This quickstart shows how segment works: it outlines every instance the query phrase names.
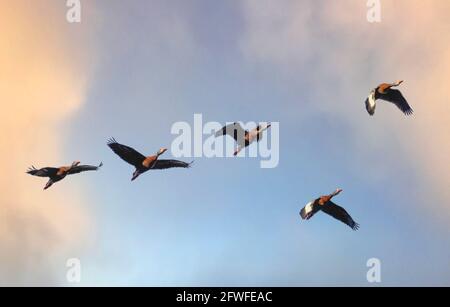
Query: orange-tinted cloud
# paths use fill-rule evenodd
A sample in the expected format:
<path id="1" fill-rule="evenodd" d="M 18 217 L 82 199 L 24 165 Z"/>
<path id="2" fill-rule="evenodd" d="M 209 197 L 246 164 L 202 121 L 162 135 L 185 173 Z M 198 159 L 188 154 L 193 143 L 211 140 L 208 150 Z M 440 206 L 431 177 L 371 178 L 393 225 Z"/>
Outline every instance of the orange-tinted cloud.
<path id="1" fill-rule="evenodd" d="M 25 174 L 26 168 L 32 164 L 39 166 L 49 166 L 68 163 L 67 158 L 63 157 L 61 128 L 69 119 L 71 114 L 82 105 L 86 91 L 86 66 L 82 57 L 73 52 L 73 38 L 63 32 L 70 26 L 65 20 L 65 5 L 58 6 L 55 2 L 14 1 L 0 4 L 0 99 L 1 103 L 0 122 L 0 167 L 1 171 L 0 180 L 1 191 L 0 200 L 0 284 L 32 284 L 37 283 L 52 284 L 65 279 L 65 260 L 66 252 L 77 246 L 88 225 L 88 215 L 82 205 L 81 191 L 69 189 L 62 184 L 56 185 L 44 192 L 45 179 L 32 177 Z"/>

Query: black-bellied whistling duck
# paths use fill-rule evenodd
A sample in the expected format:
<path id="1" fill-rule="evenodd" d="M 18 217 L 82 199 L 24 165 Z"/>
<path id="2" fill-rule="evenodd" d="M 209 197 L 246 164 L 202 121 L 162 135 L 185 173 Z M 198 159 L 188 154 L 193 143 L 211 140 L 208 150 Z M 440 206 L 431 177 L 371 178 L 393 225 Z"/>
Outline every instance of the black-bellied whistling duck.
<path id="1" fill-rule="evenodd" d="M 392 83 L 385 83 L 381 84 L 376 88 L 371 91 L 368 97 L 365 102 L 366 106 L 366 109 L 371 116 L 373 116 L 375 112 L 376 105 L 376 101 L 379 99 L 384 100 L 390 102 L 394 104 L 406 115 L 412 115 L 413 111 L 405 98 L 400 91 L 392 88 L 397 87 L 403 82 L 403 80 Z"/>
<path id="2" fill-rule="evenodd" d="M 98 166 L 82 165 L 78 165 L 81 163 L 78 161 L 74 161 L 71 166 L 65 166 L 57 168 L 53 167 L 48 167 L 37 169 L 33 166 L 27 171 L 27 173 L 34 176 L 43 177 L 48 177 L 49 179 L 43 190 L 45 190 L 52 186 L 55 183 L 62 180 L 68 175 L 76 174 L 87 171 L 96 171 L 104 164 L 102 163 Z"/>
<path id="3" fill-rule="evenodd" d="M 176 160 L 160 160 L 158 157 L 168 150 L 166 148 L 162 148 L 158 150 L 156 154 L 151 156 L 146 157 L 134 149 L 130 147 L 120 144 L 113 138 L 108 141 L 107 145 L 123 160 L 128 163 L 132 165 L 136 168 L 131 179 L 132 181 L 142 174 L 149 170 L 156 170 L 172 168 L 189 168 L 193 162 L 187 163 L 182 161 Z"/>
<path id="4" fill-rule="evenodd" d="M 342 192 L 342 189 L 337 189 L 336 191 L 329 195 L 322 196 L 309 203 L 300 211 L 300 215 L 302 219 L 309 220 L 313 216 L 319 211 L 322 211 L 331 216 L 350 226 L 354 230 L 358 230 L 359 226 L 346 211 L 346 210 L 332 202 L 331 199 L 335 196 Z"/>
<path id="5" fill-rule="evenodd" d="M 234 138 L 237 143 L 237 147 L 234 153 L 234 157 L 243 149 L 248 146 L 255 141 L 259 142 L 262 137 L 264 131 L 271 127 L 271 124 L 263 125 L 259 125 L 255 128 L 249 131 L 245 130 L 239 123 L 233 123 L 225 126 L 214 135 L 217 137 L 225 135 L 228 135 Z"/>

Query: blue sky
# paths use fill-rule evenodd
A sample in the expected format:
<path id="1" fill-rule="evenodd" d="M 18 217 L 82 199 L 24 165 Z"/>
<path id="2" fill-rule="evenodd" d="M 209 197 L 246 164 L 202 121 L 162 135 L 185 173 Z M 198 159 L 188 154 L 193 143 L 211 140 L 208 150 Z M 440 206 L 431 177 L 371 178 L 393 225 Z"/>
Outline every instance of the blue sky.
<path id="1" fill-rule="evenodd" d="M 339 10 L 336 19 L 326 19 L 334 7 L 309 1 L 254 2 L 250 1 L 159 1 L 122 1 L 110 0 L 86 4 L 81 24 L 68 25 L 66 30 L 80 42 L 70 51 L 83 53 L 92 67 L 84 72 L 89 79 L 84 104 L 59 126 L 62 139 L 64 161 L 77 159 L 87 163 L 105 163 L 100 173 L 70 178 L 71 183 L 83 192 L 84 206 L 93 224 L 79 245 L 63 255 L 80 258 L 82 265 L 82 285 L 217 286 L 274 286 L 345 285 L 370 286 L 366 279 L 366 261 L 373 257 L 381 259 L 382 285 L 450 285 L 450 244 L 447 211 L 440 216 L 429 211 L 446 210 L 443 206 L 428 204 L 446 203 L 447 197 L 430 190 L 437 178 L 416 157 L 406 157 L 411 149 L 421 147 L 421 137 L 408 132 L 419 128 L 421 97 L 411 84 L 403 87 L 419 115 L 408 119 L 390 105 L 380 105 L 374 118 L 367 116 L 363 102 L 369 90 L 381 82 L 390 82 L 400 78 L 416 81 L 418 72 L 396 52 L 416 43 L 405 39 L 378 53 L 376 44 L 359 42 L 364 37 L 375 40 L 387 29 L 395 27 L 392 10 L 398 7 L 389 2 L 387 17 L 378 28 L 365 21 L 365 6 L 344 1 L 344 6 L 362 17 L 343 21 L 349 15 Z M 169 131 L 175 121 L 193 122 L 194 113 L 202 113 L 204 121 L 267 121 L 280 123 L 280 163 L 276 169 L 260 169 L 258 159 L 230 158 L 217 159 L 196 158 L 192 168 L 147 173 L 131 184 L 132 168 L 113 154 L 105 143 L 110 136 L 149 155 L 162 146 L 169 147 L 174 137 Z M 345 191 L 334 200 L 346 209 L 361 226 L 357 233 L 322 213 L 307 222 L 301 220 L 297 212 L 310 200 L 333 191 L 339 186 Z M 391 51 L 399 65 L 377 65 Z M 425 51 L 414 49 L 415 54 L 408 54 L 409 61 L 419 60 Z M 448 186 L 448 178 L 440 178 L 442 185 Z M 56 279 L 65 285 L 64 275 Z"/>

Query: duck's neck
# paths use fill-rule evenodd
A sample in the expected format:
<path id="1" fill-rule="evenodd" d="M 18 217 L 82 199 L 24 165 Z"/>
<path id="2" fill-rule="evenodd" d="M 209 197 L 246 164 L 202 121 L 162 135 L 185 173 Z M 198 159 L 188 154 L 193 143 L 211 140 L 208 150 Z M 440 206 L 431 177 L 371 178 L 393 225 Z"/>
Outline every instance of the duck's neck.
<path id="1" fill-rule="evenodd" d="M 332 197 L 333 199 L 333 197 L 338 195 L 341 191 L 342 190 L 337 190 L 335 191 L 329 195 L 331 200 Z"/>
<path id="2" fill-rule="evenodd" d="M 76 163 L 72 163 L 70 166 L 66 167 L 66 171 L 69 171 L 78 165 Z"/>

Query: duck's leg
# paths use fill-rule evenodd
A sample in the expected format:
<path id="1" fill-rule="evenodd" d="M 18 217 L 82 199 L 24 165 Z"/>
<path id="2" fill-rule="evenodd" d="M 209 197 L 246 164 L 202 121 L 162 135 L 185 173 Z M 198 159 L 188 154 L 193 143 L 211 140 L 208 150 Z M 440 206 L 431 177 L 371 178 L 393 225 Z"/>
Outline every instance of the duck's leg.
<path id="1" fill-rule="evenodd" d="M 45 186 L 44 189 L 45 190 L 51 187 L 53 184 L 54 183 L 52 179 L 49 179 L 49 180 Z"/>
<path id="2" fill-rule="evenodd" d="M 137 169 L 136 169 L 132 176 L 131 181 L 134 181 L 141 173 L 141 171 Z"/>

